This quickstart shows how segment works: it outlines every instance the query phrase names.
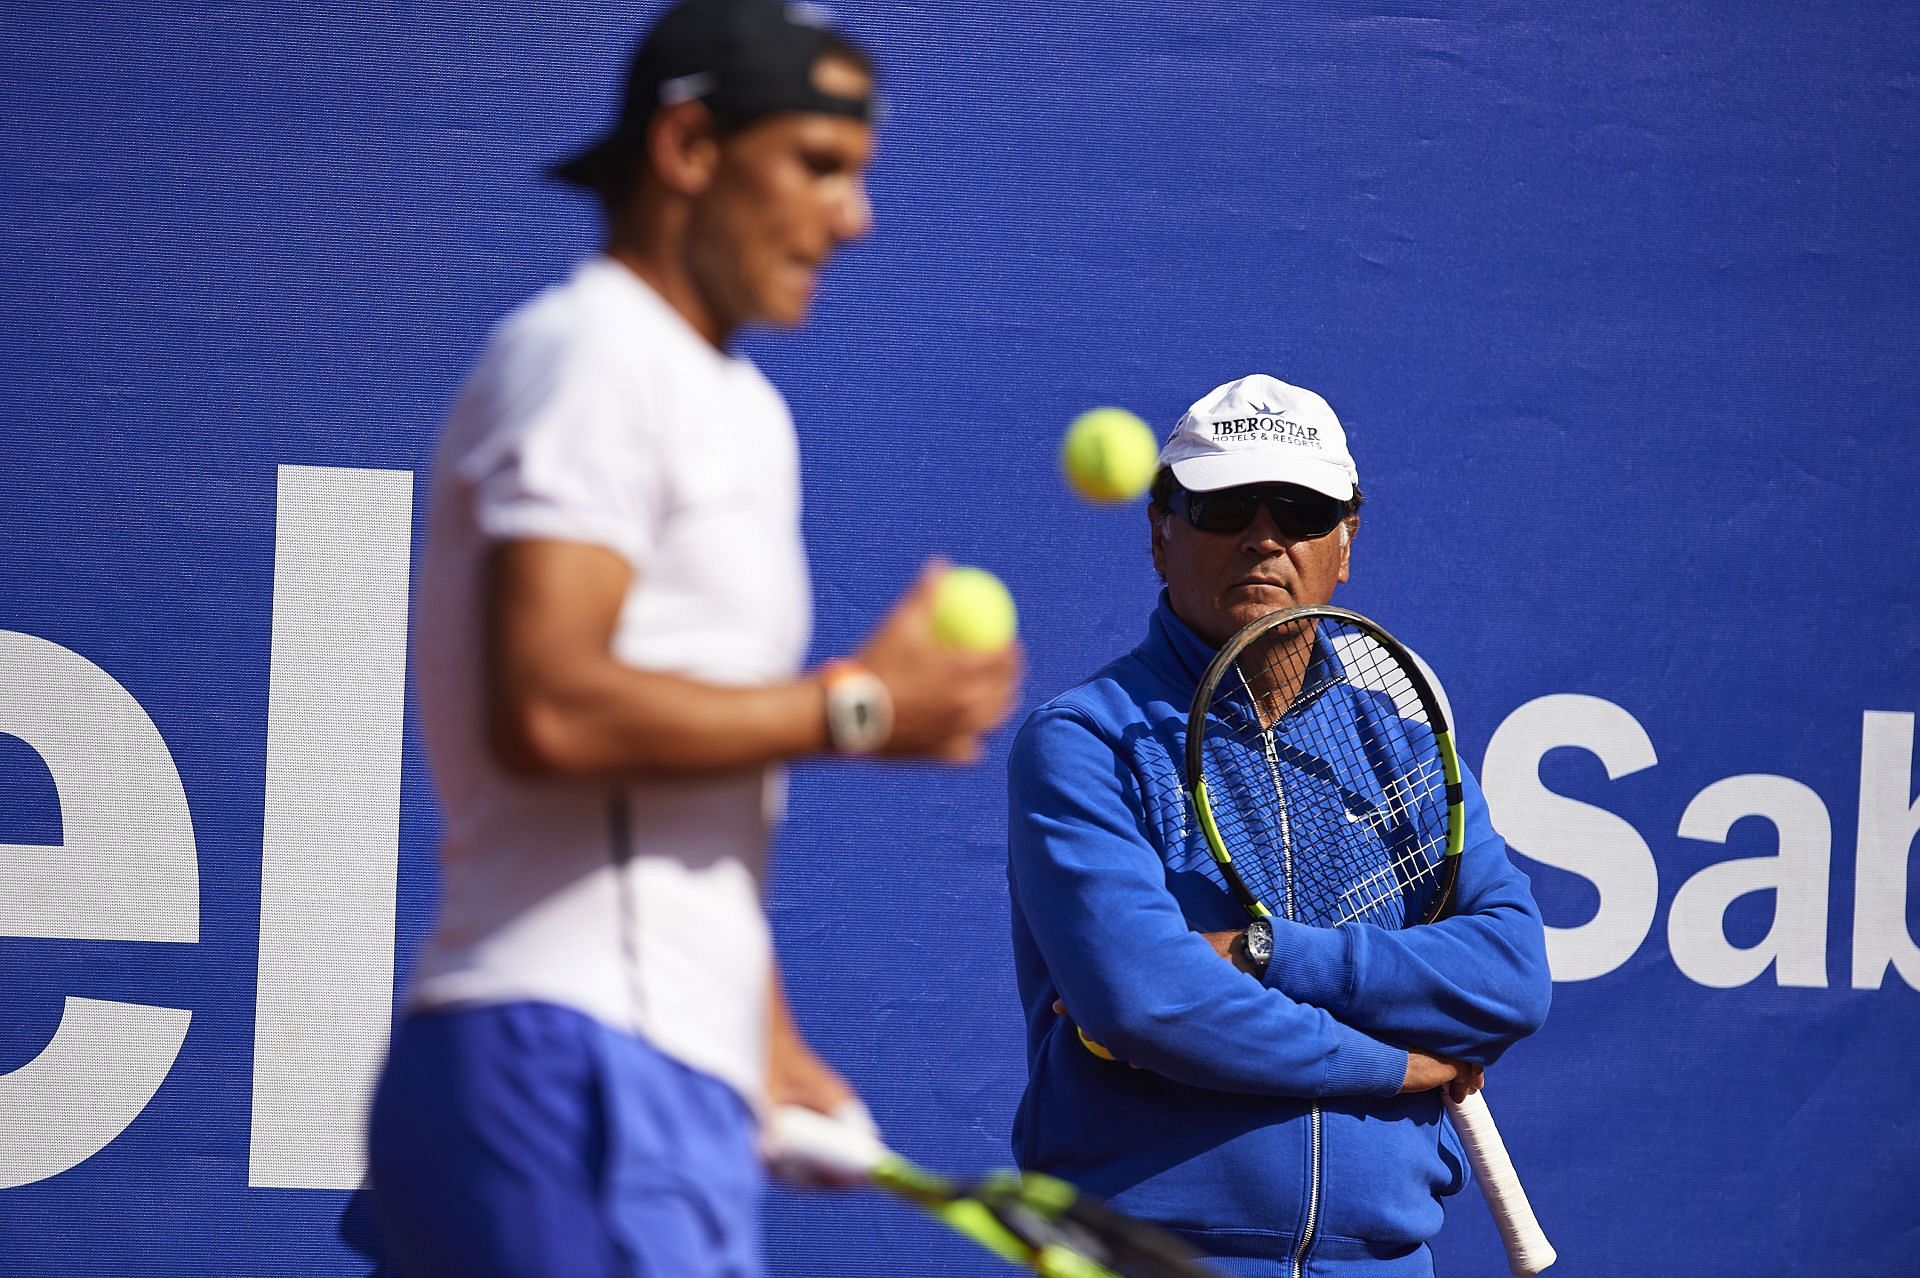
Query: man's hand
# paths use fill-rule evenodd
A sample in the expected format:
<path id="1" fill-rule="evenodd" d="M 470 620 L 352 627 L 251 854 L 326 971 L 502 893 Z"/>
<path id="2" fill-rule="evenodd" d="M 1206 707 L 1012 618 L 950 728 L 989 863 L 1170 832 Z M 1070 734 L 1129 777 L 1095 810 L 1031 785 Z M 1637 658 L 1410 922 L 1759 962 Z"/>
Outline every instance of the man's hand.
<path id="1" fill-rule="evenodd" d="M 771 1173 L 798 1188 L 849 1188 L 869 1182 L 874 1168 L 888 1156 L 884 1141 L 865 1106 L 854 1099 L 830 1116 L 790 1104 L 772 1109 L 761 1132 L 761 1149 Z"/>
<path id="2" fill-rule="evenodd" d="M 776 962 L 771 972 L 768 1005 L 768 1041 L 767 1096 L 775 1113 L 783 1106 L 795 1106 L 871 1129 L 873 1121 L 847 1081 L 813 1051 L 798 1031 L 785 995 L 783 980 Z M 861 1177 L 803 1157 L 771 1160 L 776 1172 L 793 1183 L 813 1187 L 847 1187 L 861 1182 Z"/>
<path id="3" fill-rule="evenodd" d="M 942 642 L 934 636 L 931 621 L 934 592 L 947 564 L 930 561 L 914 584 L 872 634 L 855 660 L 886 685 L 893 705 L 893 731 L 880 752 L 891 755 L 924 756 L 964 762 L 979 756 L 981 735 L 1004 721 L 1012 706 L 1021 670 L 1021 651 L 1016 643 L 998 652 L 972 652 Z"/>
<path id="4" fill-rule="evenodd" d="M 1403 1094 L 1430 1090 L 1444 1086 L 1449 1097 L 1457 1102 L 1482 1089 L 1484 1082 L 1484 1070 L 1482 1066 L 1412 1051 L 1401 1090 Z"/>

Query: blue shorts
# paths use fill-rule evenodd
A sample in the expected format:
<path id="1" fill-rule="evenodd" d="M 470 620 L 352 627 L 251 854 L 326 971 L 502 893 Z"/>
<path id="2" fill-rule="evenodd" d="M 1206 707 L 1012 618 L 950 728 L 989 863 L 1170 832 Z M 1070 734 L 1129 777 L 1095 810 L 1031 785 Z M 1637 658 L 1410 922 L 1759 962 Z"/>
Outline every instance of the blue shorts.
<path id="1" fill-rule="evenodd" d="M 732 1088 L 662 1055 L 644 1041 L 557 1005 L 518 1003 L 415 1015 L 398 1030 L 372 1107 L 369 1146 L 371 1188 L 389 1270 L 397 1278 L 762 1278 L 760 1219 L 764 1182 L 752 1112 Z"/>

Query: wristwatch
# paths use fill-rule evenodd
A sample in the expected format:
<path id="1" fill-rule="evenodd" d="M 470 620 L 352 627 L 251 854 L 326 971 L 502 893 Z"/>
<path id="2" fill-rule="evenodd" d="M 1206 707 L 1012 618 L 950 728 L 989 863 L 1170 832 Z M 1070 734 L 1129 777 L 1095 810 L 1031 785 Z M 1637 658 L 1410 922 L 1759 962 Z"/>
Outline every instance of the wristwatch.
<path id="1" fill-rule="evenodd" d="M 1249 959 L 1255 969 L 1255 976 L 1263 976 L 1272 956 L 1273 935 L 1270 921 L 1265 918 L 1256 918 L 1243 933 L 1245 948 Z"/>
<path id="2" fill-rule="evenodd" d="M 836 660 L 825 664 L 820 673 L 826 700 L 826 724 L 829 741 L 835 751 L 845 754 L 868 754 L 883 746 L 891 734 L 893 723 L 892 701 L 886 685 L 875 675 L 852 661 Z"/>

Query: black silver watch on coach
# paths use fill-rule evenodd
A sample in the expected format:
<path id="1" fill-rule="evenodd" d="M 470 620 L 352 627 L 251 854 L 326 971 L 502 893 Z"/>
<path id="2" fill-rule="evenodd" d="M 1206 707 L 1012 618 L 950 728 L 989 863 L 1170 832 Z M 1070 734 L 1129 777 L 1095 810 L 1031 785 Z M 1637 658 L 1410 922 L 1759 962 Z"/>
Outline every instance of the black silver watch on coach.
<path id="1" fill-rule="evenodd" d="M 1257 976 L 1263 976 L 1272 956 L 1273 935 L 1270 921 L 1265 918 L 1256 918 L 1244 932 L 1245 950 Z"/>

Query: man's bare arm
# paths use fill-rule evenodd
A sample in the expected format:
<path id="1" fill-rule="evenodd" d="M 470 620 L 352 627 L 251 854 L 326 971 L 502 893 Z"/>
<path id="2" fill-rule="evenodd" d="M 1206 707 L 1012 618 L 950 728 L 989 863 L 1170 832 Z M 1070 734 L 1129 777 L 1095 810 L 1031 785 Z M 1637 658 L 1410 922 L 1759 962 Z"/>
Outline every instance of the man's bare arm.
<path id="1" fill-rule="evenodd" d="M 501 543 L 487 559 L 485 599 L 487 709 L 492 746 L 506 766 L 529 775 L 694 774 L 743 768 L 828 749 L 824 689 L 817 679 L 798 679 L 751 687 L 722 686 L 622 665 L 610 649 L 618 617 L 633 578 L 628 563 L 609 549 L 585 543 L 535 540 Z M 965 759 L 977 751 L 979 736 L 1004 718 L 1018 680 L 1018 651 L 978 655 L 948 648 L 933 640 L 927 620 L 931 579 L 924 577 L 874 633 L 859 660 L 886 684 L 894 702 L 894 729 L 885 752 Z"/>

